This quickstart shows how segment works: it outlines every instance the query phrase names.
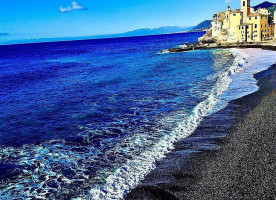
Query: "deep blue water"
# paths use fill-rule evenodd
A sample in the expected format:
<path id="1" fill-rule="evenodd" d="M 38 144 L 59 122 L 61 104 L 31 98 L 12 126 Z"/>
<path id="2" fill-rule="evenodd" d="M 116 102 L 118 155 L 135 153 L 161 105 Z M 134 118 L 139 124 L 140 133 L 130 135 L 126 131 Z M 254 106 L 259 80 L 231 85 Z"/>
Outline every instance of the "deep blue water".
<path id="1" fill-rule="evenodd" d="M 233 61 L 233 57 L 228 51 L 222 50 L 217 51 L 213 50 L 195 51 L 176 54 L 157 54 L 160 50 L 172 47 L 187 42 L 194 42 L 204 33 L 186 33 L 181 34 L 94 40 L 0 46 L 0 197 L 29 199 L 30 198 L 67 199 L 88 193 L 91 188 L 103 185 L 107 177 L 113 174 L 115 170 L 134 157 L 148 150 L 176 127 L 178 123 L 193 114 L 193 109 L 208 97 L 216 83 L 219 75 L 229 68 Z"/>

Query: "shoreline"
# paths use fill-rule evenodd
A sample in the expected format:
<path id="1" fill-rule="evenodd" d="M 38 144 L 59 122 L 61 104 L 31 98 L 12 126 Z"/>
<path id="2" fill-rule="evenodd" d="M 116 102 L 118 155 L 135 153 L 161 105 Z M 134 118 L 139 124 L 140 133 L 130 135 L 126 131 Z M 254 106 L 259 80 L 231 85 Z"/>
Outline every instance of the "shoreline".
<path id="1" fill-rule="evenodd" d="M 261 113 L 262 109 L 267 108 L 266 102 L 269 102 L 266 98 L 270 99 L 274 97 L 272 92 L 276 89 L 276 82 L 272 80 L 276 73 L 276 63 L 267 70 L 258 73 L 253 76 L 258 80 L 259 90 L 256 92 L 230 102 L 226 108 L 210 116 L 206 117 L 197 129 L 191 136 L 176 144 L 176 148 L 163 160 L 157 163 L 157 168 L 153 171 L 135 188 L 126 196 L 126 200 L 143 199 L 161 199 L 211 199 L 230 198 L 232 195 L 223 189 L 230 185 L 233 187 L 239 185 L 239 183 L 232 183 L 230 177 L 242 176 L 242 174 L 238 174 L 236 166 L 239 165 L 243 166 L 252 163 L 255 159 L 251 157 L 248 162 L 243 162 L 237 158 L 234 163 L 238 165 L 231 164 L 236 156 L 233 155 L 243 155 L 247 151 L 249 147 L 254 149 L 251 143 L 246 144 L 244 137 L 250 137 L 252 141 L 260 134 L 250 135 L 245 132 L 239 133 L 238 127 L 243 127 L 247 129 L 254 126 L 254 121 L 247 121 L 249 112 L 254 112 L 253 117 L 257 118 Z M 246 189 L 250 189 L 250 184 L 248 181 L 235 190 L 243 188 L 243 199 L 247 197 Z M 250 171 L 245 171 L 247 179 L 251 181 Z M 225 155 L 233 157 L 225 163 Z M 263 115 L 264 122 L 270 116 Z M 235 197 L 240 198 L 242 194 L 235 194 L 240 196 Z M 213 193 L 208 193 L 208 190 L 213 191 Z M 224 178 L 228 172 L 229 176 Z M 270 94 L 272 97 L 265 97 Z M 213 190 L 207 189 L 210 186 Z M 258 164 L 266 162 L 262 161 Z M 271 193 L 267 192 L 268 196 Z M 241 142 L 242 138 L 244 142 Z M 261 154 L 262 152 L 256 152 Z M 238 181 L 238 179 L 232 179 Z"/>
<path id="2" fill-rule="evenodd" d="M 193 44 L 187 45 L 183 47 L 179 46 L 181 47 L 170 48 L 166 50 L 162 50 L 161 53 L 165 52 L 174 53 L 179 53 L 188 51 L 199 50 L 214 49 L 218 49 L 225 48 L 223 49 L 236 48 L 260 48 L 264 50 L 269 50 L 276 51 L 276 43 L 267 43 L 245 44 L 231 44 L 225 45 L 210 43 L 212 44 L 205 44 L 205 45 L 197 43 L 198 44 Z"/>

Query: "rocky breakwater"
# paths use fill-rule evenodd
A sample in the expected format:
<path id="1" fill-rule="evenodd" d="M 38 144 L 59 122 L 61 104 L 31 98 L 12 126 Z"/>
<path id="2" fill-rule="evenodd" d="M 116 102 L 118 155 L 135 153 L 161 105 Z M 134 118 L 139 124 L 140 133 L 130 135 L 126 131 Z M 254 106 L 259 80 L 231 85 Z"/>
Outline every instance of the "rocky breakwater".
<path id="1" fill-rule="evenodd" d="M 211 30 L 207 30 L 206 34 L 205 34 L 201 37 L 198 39 L 198 43 L 194 44 L 186 44 L 180 45 L 176 47 L 167 49 L 168 50 L 162 50 L 161 53 L 173 53 L 189 51 L 194 50 L 206 49 L 211 48 L 215 48 L 219 46 L 221 46 L 217 44 L 217 39 L 212 37 Z"/>
<path id="2" fill-rule="evenodd" d="M 163 50 L 159 53 L 178 53 L 187 51 L 198 50 L 205 49 L 216 48 L 218 45 L 215 43 L 206 44 L 200 43 L 195 43 L 197 44 L 180 45 L 176 47 L 167 49 L 165 50 Z"/>

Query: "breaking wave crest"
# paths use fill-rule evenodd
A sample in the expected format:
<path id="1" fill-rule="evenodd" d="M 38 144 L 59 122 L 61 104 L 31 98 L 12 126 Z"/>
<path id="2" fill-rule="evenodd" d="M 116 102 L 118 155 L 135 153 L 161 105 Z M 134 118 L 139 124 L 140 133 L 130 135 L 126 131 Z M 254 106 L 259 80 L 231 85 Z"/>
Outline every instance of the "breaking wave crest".
<path id="1" fill-rule="evenodd" d="M 127 192 L 136 186 L 151 171 L 156 168 L 155 163 L 165 157 L 167 153 L 174 149 L 174 143 L 187 137 L 193 133 L 205 116 L 210 115 L 218 109 L 218 104 L 220 101 L 219 109 L 223 108 L 227 105 L 227 101 L 225 100 L 221 103 L 221 96 L 229 87 L 232 81 L 231 76 L 244 68 L 247 63 L 247 54 L 244 53 L 237 50 L 230 50 L 235 58 L 231 67 L 218 76 L 217 81 L 215 85 L 206 100 L 203 101 L 196 106 L 193 110 L 193 114 L 178 124 L 176 128 L 162 138 L 153 146 L 139 155 L 130 160 L 129 160 L 112 175 L 107 178 L 105 185 L 97 186 L 90 190 L 89 198 L 100 200 L 101 199 L 107 200 L 116 199 L 123 199 Z"/>

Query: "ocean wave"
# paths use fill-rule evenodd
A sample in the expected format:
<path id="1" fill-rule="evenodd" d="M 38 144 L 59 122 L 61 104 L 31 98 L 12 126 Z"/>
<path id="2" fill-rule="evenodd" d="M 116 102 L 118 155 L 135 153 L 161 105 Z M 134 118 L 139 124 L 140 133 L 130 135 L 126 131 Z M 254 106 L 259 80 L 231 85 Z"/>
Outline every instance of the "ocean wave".
<path id="1" fill-rule="evenodd" d="M 77 136 L 81 141 L 75 143 L 65 140 L 53 140 L 37 145 L 26 145 L 17 148 L 9 147 L 0 148 L 0 158 L 3 163 L 10 163 L 0 169 L 10 170 L 10 175 L 14 175 L 11 179 L 8 184 L 0 183 L 0 197 L 10 199 L 21 197 L 25 199 L 46 199 L 52 199 L 59 198 L 54 195 L 61 195 L 65 198 L 84 193 L 93 188 L 88 195 L 92 199 L 122 199 L 127 192 L 139 184 L 149 172 L 155 168 L 155 162 L 165 157 L 174 147 L 174 143 L 192 134 L 204 117 L 226 106 L 230 100 L 256 90 L 256 81 L 253 77 L 253 74 L 268 68 L 271 63 L 271 57 L 268 52 L 263 51 L 269 56 L 264 57 L 261 50 L 254 50 L 253 53 L 246 50 L 241 50 L 233 49 L 231 51 L 235 58 L 231 67 L 220 73 L 218 73 L 209 78 L 216 81 L 215 87 L 204 95 L 205 100 L 198 104 L 193 110 L 192 115 L 179 111 L 163 119 L 158 119 L 158 124 L 150 128 L 150 133 L 139 134 L 141 133 L 136 131 L 134 135 L 126 136 L 122 141 L 115 145 L 111 145 L 110 139 L 114 139 L 113 134 L 117 135 L 118 129 L 105 130 L 107 136 L 112 134 L 112 138 L 107 137 L 103 139 L 102 143 L 98 142 L 99 133 L 91 127 L 79 127 L 81 132 Z M 213 51 L 217 60 L 215 67 L 222 69 L 223 64 L 220 56 L 226 52 Z M 97 170 L 97 165 L 101 164 L 104 165 L 109 162 L 112 166 Z M 111 162 L 110 158 L 114 159 L 114 155 L 120 156 L 119 161 Z M 109 148 L 103 152 L 97 148 L 99 145 Z M 181 121 L 175 126 L 175 114 Z M 149 123 L 151 119 L 146 117 L 143 119 L 145 124 Z M 167 130 L 172 130 L 171 126 L 176 127 L 167 135 Z M 240 88 L 241 82 L 247 86 Z M 159 129 L 162 126 L 166 127 L 166 130 Z M 247 56 L 253 54 L 255 59 Z M 142 99 L 145 101 L 151 101 L 151 99 Z M 131 132 L 126 127 L 126 132 Z M 237 93 L 236 91 L 241 89 L 242 91 Z M 169 128 L 166 124 L 172 124 Z M 95 116 L 94 112 L 89 114 Z M 138 112 L 136 108 L 134 114 Z M 136 125 L 130 124 L 129 127 Z M 251 67 L 255 63 L 255 67 Z M 114 174 L 114 169 L 117 169 Z"/>
<path id="2" fill-rule="evenodd" d="M 233 83 L 232 83 L 227 91 L 222 95 L 222 99 L 225 101 L 230 101 L 239 98 L 257 91 L 259 88 L 257 85 L 257 81 L 254 77 L 254 74 L 268 69 L 271 65 L 275 64 L 276 60 L 275 58 L 276 56 L 276 52 L 274 51 L 265 50 L 259 49 L 233 49 L 233 51 L 238 52 L 240 52 L 247 55 L 248 57 L 247 61 L 248 61 L 247 65 L 242 68 L 242 70 L 237 73 L 233 74 L 231 77 Z"/>
<path id="3" fill-rule="evenodd" d="M 167 153 L 174 149 L 174 143 L 187 137 L 193 133 L 205 116 L 212 114 L 217 105 L 221 100 L 222 95 L 229 87 L 232 82 L 231 76 L 242 70 L 247 64 L 248 55 L 245 53 L 238 50 L 231 50 L 231 52 L 235 58 L 232 66 L 218 77 L 216 84 L 213 88 L 207 99 L 198 104 L 194 109 L 192 115 L 178 124 L 176 128 L 167 135 L 166 135 L 156 144 L 148 150 L 130 160 L 129 160 L 112 175 L 107 178 L 105 185 L 100 185 L 90 190 L 90 194 L 88 196 L 93 199 L 98 200 L 104 199 L 107 200 L 118 200 L 123 199 L 125 194 L 133 188 L 138 185 L 139 182 L 144 179 L 146 175 L 156 167 L 155 163 L 165 157 Z M 225 101 L 225 104 L 220 105 L 220 109 L 227 105 Z"/>

